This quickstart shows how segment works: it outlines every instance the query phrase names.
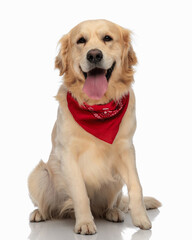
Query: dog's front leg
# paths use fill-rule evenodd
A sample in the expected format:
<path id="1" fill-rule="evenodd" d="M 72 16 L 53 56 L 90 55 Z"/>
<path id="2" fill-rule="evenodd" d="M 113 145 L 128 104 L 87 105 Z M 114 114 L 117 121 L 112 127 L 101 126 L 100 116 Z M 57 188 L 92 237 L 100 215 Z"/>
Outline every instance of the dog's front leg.
<path id="1" fill-rule="evenodd" d="M 74 205 L 75 215 L 76 219 L 75 232 L 81 234 L 95 234 L 96 232 L 96 228 L 91 211 L 90 206 L 90 202 L 87 193 L 85 185 L 80 168 L 78 164 L 78 160 L 76 155 L 75 157 L 74 151 L 73 153 L 69 151 L 68 153 L 64 153 L 63 151 L 62 158 L 62 171 L 64 175 L 65 181 L 67 185 L 67 189 L 69 194 L 72 199 Z"/>
<path id="2" fill-rule="evenodd" d="M 121 156 L 122 163 L 122 167 L 119 169 L 120 173 L 128 188 L 129 198 L 129 207 L 132 219 L 134 225 L 139 227 L 142 229 L 150 229 L 151 227 L 151 223 L 147 215 L 143 200 L 142 188 L 139 179 L 136 167 L 135 155 L 135 151 L 132 143 L 129 147 L 126 146 L 123 150 Z"/>

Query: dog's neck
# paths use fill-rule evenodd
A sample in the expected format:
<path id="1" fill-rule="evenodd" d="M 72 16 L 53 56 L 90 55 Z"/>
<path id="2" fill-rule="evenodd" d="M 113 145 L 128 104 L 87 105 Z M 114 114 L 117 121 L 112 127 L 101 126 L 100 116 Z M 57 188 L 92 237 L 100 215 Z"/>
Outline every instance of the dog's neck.
<path id="1" fill-rule="evenodd" d="M 111 101 L 107 104 L 93 105 L 89 105 L 85 103 L 80 105 L 77 100 L 72 97 L 71 93 L 67 92 L 67 99 L 68 107 L 74 119 L 84 130 L 98 138 L 108 143 L 112 144 L 118 132 L 120 124 L 125 113 L 127 109 L 129 101 L 129 94 L 123 97 L 118 101 Z"/>

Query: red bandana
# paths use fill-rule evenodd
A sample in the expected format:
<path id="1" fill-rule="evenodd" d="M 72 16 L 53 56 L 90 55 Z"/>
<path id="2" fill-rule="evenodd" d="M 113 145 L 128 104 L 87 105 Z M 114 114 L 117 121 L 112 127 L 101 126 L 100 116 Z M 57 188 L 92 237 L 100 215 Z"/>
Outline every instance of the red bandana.
<path id="1" fill-rule="evenodd" d="M 90 106 L 85 103 L 81 107 L 78 102 L 74 99 L 70 93 L 68 91 L 67 96 L 68 107 L 73 117 L 78 124 L 85 130 L 96 137 L 108 143 L 112 144 L 118 132 L 120 124 L 125 113 L 127 109 L 129 101 L 129 94 L 124 97 L 117 102 L 113 101 L 103 105 L 94 105 Z"/>

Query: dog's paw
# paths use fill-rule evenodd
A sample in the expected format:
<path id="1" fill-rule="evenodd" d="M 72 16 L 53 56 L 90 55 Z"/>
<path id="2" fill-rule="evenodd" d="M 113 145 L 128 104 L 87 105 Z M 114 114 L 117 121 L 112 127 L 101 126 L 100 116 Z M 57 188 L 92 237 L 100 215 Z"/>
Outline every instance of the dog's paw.
<path id="1" fill-rule="evenodd" d="M 92 220 L 91 222 L 83 223 L 77 223 L 75 226 L 75 233 L 85 235 L 92 235 L 96 233 L 97 231 L 97 229 L 95 224 Z"/>
<path id="2" fill-rule="evenodd" d="M 144 212 L 140 213 L 134 214 L 132 212 L 131 216 L 132 214 L 132 220 L 134 225 L 140 228 L 140 229 L 147 230 L 151 229 L 152 225 L 146 213 Z"/>
<path id="3" fill-rule="evenodd" d="M 123 222 L 124 220 L 124 216 L 123 212 L 119 209 L 118 208 L 114 208 L 112 209 L 108 209 L 106 213 L 105 217 L 108 221 L 117 222 Z"/>
<path id="4" fill-rule="evenodd" d="M 30 215 L 30 222 L 36 222 L 45 221 L 45 220 L 42 215 L 38 209 L 35 209 Z"/>
<path id="5" fill-rule="evenodd" d="M 161 202 L 160 202 L 156 199 L 152 197 L 144 197 L 144 203 L 145 207 L 147 210 L 150 209 L 154 209 L 158 208 L 162 206 Z"/>

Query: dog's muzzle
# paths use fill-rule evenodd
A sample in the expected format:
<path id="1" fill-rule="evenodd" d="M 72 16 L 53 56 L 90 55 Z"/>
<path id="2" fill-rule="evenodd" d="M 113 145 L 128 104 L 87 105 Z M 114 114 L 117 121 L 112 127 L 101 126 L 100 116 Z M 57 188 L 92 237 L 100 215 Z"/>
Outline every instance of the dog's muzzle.
<path id="1" fill-rule="evenodd" d="M 87 60 L 91 63 L 97 64 L 98 63 L 103 59 L 103 54 L 101 50 L 97 49 L 92 49 L 88 51 L 87 56 Z"/>

